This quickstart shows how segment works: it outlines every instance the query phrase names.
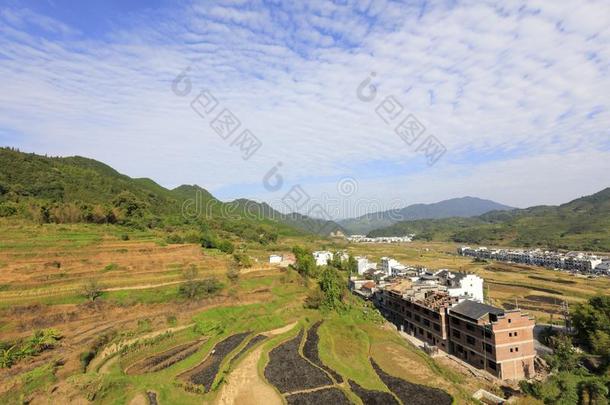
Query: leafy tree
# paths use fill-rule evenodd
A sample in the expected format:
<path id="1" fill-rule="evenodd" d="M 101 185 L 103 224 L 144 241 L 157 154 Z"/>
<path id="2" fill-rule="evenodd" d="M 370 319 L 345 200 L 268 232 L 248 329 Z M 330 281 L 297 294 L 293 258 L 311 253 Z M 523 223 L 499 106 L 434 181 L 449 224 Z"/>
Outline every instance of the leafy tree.
<path id="1" fill-rule="evenodd" d="M 183 272 L 183 276 L 184 282 L 179 288 L 179 293 L 183 296 L 187 298 L 191 299 L 195 298 L 198 292 L 198 286 L 197 279 L 199 272 L 195 265 L 191 265 L 190 267 Z"/>
<path id="2" fill-rule="evenodd" d="M 322 271 L 319 282 L 320 289 L 324 295 L 324 298 L 322 302 L 322 307 L 329 309 L 339 309 L 343 308 L 343 304 L 342 300 L 345 288 L 345 285 L 340 275 L 337 270 L 331 267 L 325 267 Z"/>
<path id="3" fill-rule="evenodd" d="M 348 258 L 347 264 L 346 268 L 347 266 L 348 275 L 358 274 L 358 263 L 354 256 L 350 254 Z"/>
<path id="4" fill-rule="evenodd" d="M 333 255 L 332 259 L 330 259 L 330 265 L 335 268 L 340 270 L 343 269 L 343 263 L 340 252 L 335 252 Z"/>
<path id="5" fill-rule="evenodd" d="M 147 205 L 136 197 L 134 194 L 128 191 L 123 191 L 117 195 L 113 202 L 114 207 L 118 208 L 129 218 L 143 215 L 143 211 L 147 208 Z"/>
<path id="6" fill-rule="evenodd" d="M 589 299 L 587 303 L 580 304 L 576 306 L 572 314 L 572 323 L 576 331 L 576 335 L 579 341 L 589 350 L 594 353 L 602 356 L 606 365 L 610 364 L 610 294 L 603 296 L 595 296 Z"/>
<path id="7" fill-rule="evenodd" d="M 180 286 L 178 291 L 181 296 L 189 299 L 193 299 L 202 296 L 206 296 L 215 294 L 223 288 L 223 286 L 215 277 L 198 280 L 199 273 L 196 267 L 193 265 L 183 273 L 184 282 Z"/>
<path id="8" fill-rule="evenodd" d="M 317 271 L 317 267 L 314 259 L 310 250 L 305 249 L 298 246 L 296 246 L 291 250 L 295 256 L 295 263 L 294 267 L 302 276 L 307 277 L 315 277 Z"/>
<path id="9" fill-rule="evenodd" d="M 578 367 L 581 357 L 581 356 L 572 344 L 571 338 L 567 335 L 563 334 L 559 334 L 550 338 L 550 345 L 553 350 L 553 354 L 549 357 L 548 361 L 551 368 L 558 371 L 573 371 Z"/>

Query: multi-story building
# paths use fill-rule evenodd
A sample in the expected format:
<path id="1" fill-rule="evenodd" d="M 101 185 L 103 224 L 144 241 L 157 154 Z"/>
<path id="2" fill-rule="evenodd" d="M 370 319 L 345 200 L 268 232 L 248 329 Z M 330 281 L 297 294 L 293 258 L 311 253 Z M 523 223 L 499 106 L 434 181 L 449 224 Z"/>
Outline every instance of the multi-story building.
<path id="1" fill-rule="evenodd" d="M 415 284 L 405 280 L 398 284 L 377 290 L 374 301 L 382 314 L 400 330 L 413 335 L 423 341 L 444 351 L 448 351 L 448 330 L 446 325 L 447 309 L 450 305 L 458 303 L 458 299 L 454 297 L 432 285 Z"/>
<path id="2" fill-rule="evenodd" d="M 473 301 L 466 300 L 448 309 L 449 329 L 449 353 L 453 354 L 459 358 L 474 366 L 485 370 L 501 379 L 521 379 L 531 377 L 534 373 L 534 360 L 536 355 L 533 332 L 535 321 L 526 314 L 518 310 L 506 311 L 502 309 Z"/>
<path id="3" fill-rule="evenodd" d="M 374 302 L 384 316 L 401 330 L 412 335 L 437 348 L 451 354 L 476 367 L 484 370 L 501 379 L 520 379 L 530 377 L 534 371 L 533 364 L 535 356 L 533 337 L 534 320 L 519 310 L 507 311 L 478 302 L 450 295 L 446 287 L 404 280 L 397 284 L 378 289 L 374 297 Z"/>
<path id="4" fill-rule="evenodd" d="M 380 261 L 381 265 L 381 271 L 383 271 L 387 276 L 391 276 L 392 274 L 392 267 L 395 267 L 400 265 L 400 264 L 397 260 L 387 257 L 382 257 Z"/>

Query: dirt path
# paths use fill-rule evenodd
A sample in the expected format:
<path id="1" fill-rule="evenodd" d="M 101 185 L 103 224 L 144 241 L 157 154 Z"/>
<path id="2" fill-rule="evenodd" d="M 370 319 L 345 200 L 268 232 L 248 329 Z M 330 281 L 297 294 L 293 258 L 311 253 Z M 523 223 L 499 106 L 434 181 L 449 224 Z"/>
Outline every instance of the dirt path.
<path id="1" fill-rule="evenodd" d="M 282 397 L 270 386 L 261 378 L 258 372 L 258 361 L 262 353 L 262 347 L 258 347 L 244 358 L 230 374 L 227 379 L 227 383 L 223 385 L 220 393 L 216 402 L 219 405 L 230 405 L 234 404 L 255 405 L 263 403 L 266 405 L 279 405 L 283 404 Z M 289 331 L 296 326 L 297 322 L 294 322 L 285 326 L 262 334 L 269 337 L 279 335 Z"/>
<path id="2" fill-rule="evenodd" d="M 229 375 L 227 379 L 227 383 L 223 385 L 217 401 L 217 405 L 230 405 L 234 404 L 255 405 L 263 403 L 267 405 L 280 405 L 283 403 L 280 395 L 270 386 L 265 383 L 258 374 L 257 364 L 262 352 L 262 346 L 249 353 L 246 357 Z"/>

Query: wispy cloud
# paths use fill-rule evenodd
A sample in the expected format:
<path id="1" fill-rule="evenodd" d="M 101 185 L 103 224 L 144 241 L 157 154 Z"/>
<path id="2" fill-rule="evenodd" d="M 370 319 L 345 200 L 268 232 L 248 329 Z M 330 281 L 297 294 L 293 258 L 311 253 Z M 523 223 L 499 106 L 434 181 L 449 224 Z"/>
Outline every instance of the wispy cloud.
<path id="1" fill-rule="evenodd" d="M 70 25 L 48 9 L 4 7 L 0 11 L 0 142 L 43 153 L 87 155 L 102 160 L 133 176 L 148 176 L 168 186 L 195 182 L 226 197 L 278 198 L 256 187 L 271 164 L 283 160 L 286 178 L 307 183 L 310 191 L 332 193 L 334 178 L 361 173 L 359 192 L 387 200 L 404 199 L 405 204 L 467 194 L 493 198 L 516 205 L 558 202 L 608 186 L 599 171 L 610 171 L 610 100 L 610 6 L 606 1 L 540 0 L 524 2 L 408 2 L 358 1 L 350 2 L 210 1 L 135 10 L 113 19 L 104 33 Z M 171 81 L 185 66 L 191 66 L 193 85 L 210 89 L 264 142 L 264 150 L 246 163 L 188 108 L 188 100 L 177 99 L 170 90 Z M 377 118 L 373 107 L 356 99 L 356 86 L 374 70 L 380 95 L 394 95 L 446 145 L 448 153 L 433 169 Z"/>

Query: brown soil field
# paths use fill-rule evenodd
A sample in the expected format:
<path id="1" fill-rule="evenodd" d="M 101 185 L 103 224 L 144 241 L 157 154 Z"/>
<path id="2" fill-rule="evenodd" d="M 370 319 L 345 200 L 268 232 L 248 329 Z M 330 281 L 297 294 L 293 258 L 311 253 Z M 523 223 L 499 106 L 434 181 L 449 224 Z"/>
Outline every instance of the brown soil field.
<path id="1" fill-rule="evenodd" d="M 111 288 L 159 284 L 180 280 L 183 270 L 192 265 L 196 266 L 202 274 L 224 274 L 228 266 L 228 259 L 224 256 L 206 254 L 200 246 L 192 244 L 160 246 L 152 242 L 130 241 L 105 241 L 94 245 L 78 248 L 40 250 L 36 249 L 35 253 L 25 256 L 10 249 L 0 249 L 0 262 L 6 263 L 0 274 L 0 285 L 4 286 L 0 292 L 0 302 L 9 303 L 20 303 L 35 302 L 44 297 L 63 295 L 77 292 L 85 281 L 92 279 L 98 279 L 104 288 Z M 59 267 L 48 263 L 58 263 Z"/>

